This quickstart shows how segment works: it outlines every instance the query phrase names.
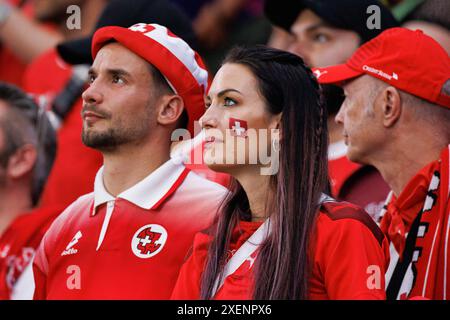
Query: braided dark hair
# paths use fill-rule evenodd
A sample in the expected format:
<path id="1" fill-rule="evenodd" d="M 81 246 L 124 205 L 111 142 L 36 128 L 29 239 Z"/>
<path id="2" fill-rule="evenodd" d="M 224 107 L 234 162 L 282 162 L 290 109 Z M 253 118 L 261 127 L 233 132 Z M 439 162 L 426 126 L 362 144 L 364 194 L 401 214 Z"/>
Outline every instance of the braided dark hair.
<path id="1" fill-rule="evenodd" d="M 320 196 L 327 187 L 328 176 L 327 165 L 327 112 L 316 78 L 300 57 L 287 52 L 263 46 L 247 47 L 238 47 L 229 52 L 223 64 L 239 64 L 249 69 L 257 80 L 260 96 L 264 99 L 268 112 L 275 114 L 282 113 L 280 123 L 280 164 L 278 173 L 270 177 L 266 209 L 271 217 L 271 233 L 262 245 L 254 266 L 255 285 L 253 289 L 253 299 L 306 299 L 308 295 L 308 282 L 311 268 L 309 256 L 311 235 L 314 234 L 315 223 L 318 212 Z M 212 229 L 214 238 L 211 244 L 201 286 L 201 299 L 212 299 L 215 279 L 222 274 L 231 233 L 239 220 L 248 220 L 250 215 L 247 195 L 242 187 L 237 181 L 233 181 L 231 192 L 225 201 Z"/>

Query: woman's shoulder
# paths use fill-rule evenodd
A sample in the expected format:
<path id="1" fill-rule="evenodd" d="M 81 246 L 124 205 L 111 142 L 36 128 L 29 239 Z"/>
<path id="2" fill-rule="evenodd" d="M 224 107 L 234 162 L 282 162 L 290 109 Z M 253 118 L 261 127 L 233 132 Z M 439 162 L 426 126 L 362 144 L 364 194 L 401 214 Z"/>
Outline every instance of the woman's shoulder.
<path id="1" fill-rule="evenodd" d="M 352 232 L 360 232 L 371 233 L 379 243 L 381 245 L 384 239 L 384 235 L 376 223 L 366 211 L 360 207 L 351 203 L 343 201 L 338 201 L 333 199 L 323 202 L 320 208 L 318 217 L 317 228 L 318 233 L 333 235 L 339 230 L 344 231 L 350 235 Z"/>

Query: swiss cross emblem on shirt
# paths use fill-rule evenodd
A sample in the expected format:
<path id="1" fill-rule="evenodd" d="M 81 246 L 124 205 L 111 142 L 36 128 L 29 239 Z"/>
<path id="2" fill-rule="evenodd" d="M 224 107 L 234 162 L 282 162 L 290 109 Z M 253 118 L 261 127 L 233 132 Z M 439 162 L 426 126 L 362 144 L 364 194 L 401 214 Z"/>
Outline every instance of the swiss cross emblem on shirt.
<path id="1" fill-rule="evenodd" d="M 135 255 L 140 258 L 149 258 L 154 256 L 160 252 L 163 248 L 166 242 L 168 234 L 164 227 L 156 224 L 150 224 L 144 226 L 137 230 L 132 239 L 131 244 L 132 250 Z"/>

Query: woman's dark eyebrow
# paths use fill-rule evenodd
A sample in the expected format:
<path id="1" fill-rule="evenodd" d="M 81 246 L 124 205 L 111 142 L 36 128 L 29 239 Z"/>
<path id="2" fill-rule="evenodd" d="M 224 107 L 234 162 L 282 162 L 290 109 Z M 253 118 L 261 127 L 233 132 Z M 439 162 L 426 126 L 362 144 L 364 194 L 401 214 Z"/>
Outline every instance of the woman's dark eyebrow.
<path id="1" fill-rule="evenodd" d="M 225 89 L 221 91 L 216 95 L 219 97 L 219 98 L 223 96 L 225 94 L 229 92 L 234 92 L 238 93 L 242 95 L 243 94 L 239 91 L 235 89 Z"/>

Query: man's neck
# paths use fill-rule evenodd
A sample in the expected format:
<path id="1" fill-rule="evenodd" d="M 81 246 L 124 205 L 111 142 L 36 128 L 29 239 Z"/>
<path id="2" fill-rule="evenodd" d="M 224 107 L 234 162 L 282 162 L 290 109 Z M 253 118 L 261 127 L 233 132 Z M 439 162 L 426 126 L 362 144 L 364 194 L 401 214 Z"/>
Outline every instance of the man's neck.
<path id="1" fill-rule="evenodd" d="M 0 237 L 4 232 L 17 217 L 31 210 L 32 208 L 32 200 L 30 194 L 30 188 L 20 187 L 5 186 L 7 187 L 0 189 Z"/>
<path id="2" fill-rule="evenodd" d="M 377 160 L 372 162 L 381 174 L 383 178 L 391 188 L 396 196 L 398 197 L 412 178 L 424 167 L 434 161 L 438 160 L 441 152 L 445 148 L 445 143 L 438 144 L 426 143 L 420 143 L 419 140 L 410 140 L 417 142 L 413 145 L 411 144 L 397 144 L 397 147 L 393 147 L 389 152 L 383 152 L 384 156 L 381 155 Z M 431 141 L 426 139 L 425 139 L 421 141 Z"/>
<path id="3" fill-rule="evenodd" d="M 153 172 L 170 158 L 170 147 L 168 143 L 159 142 L 143 146 L 121 146 L 113 152 L 104 152 L 104 161 L 103 182 L 106 189 L 111 195 L 116 196 L 133 186 Z"/>

